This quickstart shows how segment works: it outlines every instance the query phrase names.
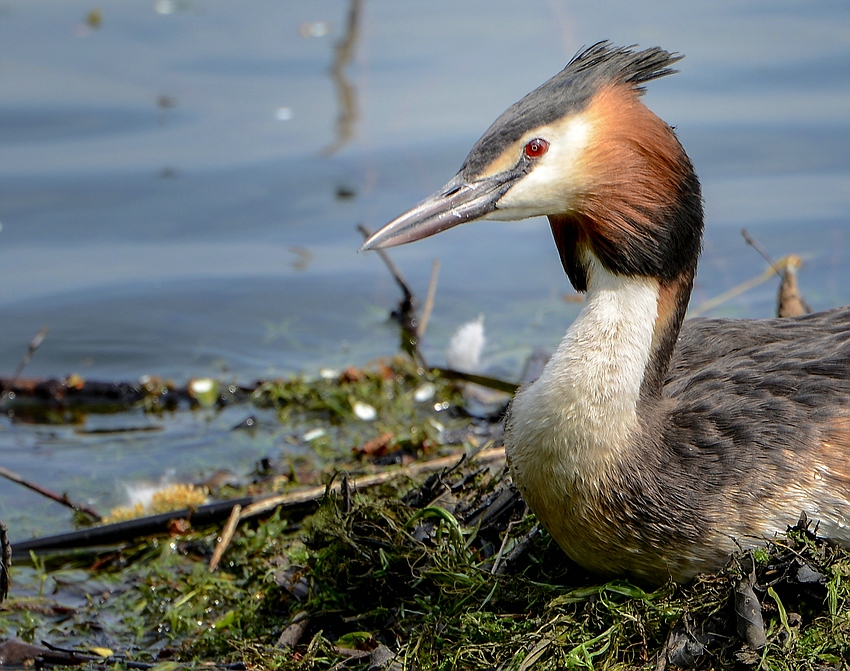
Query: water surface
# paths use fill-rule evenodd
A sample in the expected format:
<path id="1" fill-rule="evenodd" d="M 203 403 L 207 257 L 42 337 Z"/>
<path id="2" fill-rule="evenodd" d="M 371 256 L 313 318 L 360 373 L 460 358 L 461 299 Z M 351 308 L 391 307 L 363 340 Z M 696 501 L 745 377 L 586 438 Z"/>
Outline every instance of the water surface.
<path id="1" fill-rule="evenodd" d="M 764 270 L 765 264 L 738 234 L 744 226 L 776 257 L 794 252 L 806 260 L 799 279 L 807 301 L 819 309 L 850 302 L 850 6 L 847 2 L 581 3 L 556 0 L 405 3 L 387 1 L 304 3 L 257 0 L 249 4 L 182 0 L 100 2 L 100 26 L 87 24 L 91 3 L 68 0 L 1 0 L 0 22 L 0 363 L 11 374 L 42 324 L 52 329 L 25 374 L 56 377 L 75 372 L 90 379 L 133 380 L 152 373 L 179 381 L 202 375 L 242 381 L 366 362 L 395 351 L 397 336 L 386 315 L 398 299 L 396 287 L 375 254 L 356 254 L 359 222 L 374 229 L 449 180 L 475 140 L 504 108 L 559 70 L 578 49 L 605 37 L 621 44 L 659 45 L 686 54 L 678 75 L 651 84 L 646 102 L 676 128 L 703 181 L 707 216 L 706 244 L 693 302 L 705 300 Z M 425 344 L 428 360 L 440 365 L 446 343 L 458 325 L 483 313 L 488 337 L 484 361 L 491 372 L 514 377 L 534 347 L 553 347 L 579 308 L 561 298 L 570 292 L 543 221 L 474 224 L 392 253 L 416 292 L 424 295 L 434 257 L 442 262 L 436 306 Z M 0 464 L 106 509 L 123 501 L 125 480 L 195 477 L 225 467 L 245 474 L 260 457 L 283 450 L 285 428 L 269 423 L 249 440 L 229 431 L 249 409 L 224 414 L 186 413 L 156 419 L 133 414 L 119 421 L 156 429 L 112 435 L 92 432 L 104 419 L 92 417 L 81 427 L 39 427 L 0 422 Z M 0 513 L 18 537 L 66 528 L 66 511 L 0 480 Z M 746 316 L 772 315 L 776 288 L 773 282 L 745 294 L 713 313 Z"/>

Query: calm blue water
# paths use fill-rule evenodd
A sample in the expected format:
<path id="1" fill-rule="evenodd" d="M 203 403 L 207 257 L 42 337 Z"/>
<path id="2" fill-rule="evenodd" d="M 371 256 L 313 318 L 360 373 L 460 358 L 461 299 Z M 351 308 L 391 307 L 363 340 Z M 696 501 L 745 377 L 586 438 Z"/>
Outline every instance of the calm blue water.
<path id="1" fill-rule="evenodd" d="M 365 362 L 395 352 L 396 333 L 385 317 L 399 295 L 376 255 L 359 254 L 358 222 L 376 228 L 442 184 L 455 172 L 475 139 L 504 108 L 559 70 L 578 48 L 602 38 L 685 52 L 679 75 L 652 84 L 646 101 L 679 132 L 703 180 L 708 220 L 706 246 L 694 300 L 697 304 L 764 270 L 764 263 L 738 234 L 744 226 L 776 257 L 793 251 L 806 260 L 799 279 L 807 300 L 818 309 L 850 302 L 850 4 L 843 0 L 817 2 L 515 2 L 487 0 L 416 3 L 364 0 L 348 62 L 341 70 L 352 92 L 348 126 L 341 124 L 340 86 L 329 72 L 351 8 L 347 2 L 102 1 L 99 28 L 85 23 L 93 3 L 68 0 L 0 0 L 0 369 L 11 374 L 33 336 L 46 322 L 52 329 L 25 374 L 127 380 L 151 373 L 179 380 L 205 375 L 242 380 Z M 533 347 L 553 347 L 579 308 L 561 300 L 569 291 L 544 221 L 475 224 L 392 253 L 414 288 L 424 297 L 433 258 L 442 260 L 437 302 L 424 350 L 431 361 L 441 364 L 445 345 L 457 325 L 483 313 L 488 336 L 485 358 L 492 372 L 513 376 Z M 240 417 L 197 414 L 156 420 L 130 415 L 120 422 L 156 422 L 158 430 L 94 438 L 98 417 L 77 428 L 50 429 L 0 422 L 0 464 L 105 508 L 122 502 L 124 480 L 190 478 L 224 467 L 245 473 L 259 457 L 280 451 L 283 429 L 272 424 L 245 441 L 228 430 Z M 18 537 L 67 527 L 66 512 L 0 480 L 0 512 Z M 722 314 L 766 316 L 773 312 L 776 284 L 771 282 L 720 308 Z"/>

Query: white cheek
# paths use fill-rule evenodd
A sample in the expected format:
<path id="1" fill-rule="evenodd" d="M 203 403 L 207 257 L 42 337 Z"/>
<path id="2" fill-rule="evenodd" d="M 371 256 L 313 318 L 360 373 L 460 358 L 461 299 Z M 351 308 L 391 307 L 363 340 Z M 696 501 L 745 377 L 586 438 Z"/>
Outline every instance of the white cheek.
<path id="1" fill-rule="evenodd" d="M 529 174 L 516 183 L 497 203 L 497 209 L 487 218 L 512 220 L 534 216 L 564 213 L 570 210 L 576 194 L 581 187 L 580 176 L 577 169 L 578 159 L 587 146 L 590 134 L 590 124 L 584 119 L 577 117 L 557 126 L 541 129 L 539 136 L 550 141 L 549 151 L 539 160 Z"/>

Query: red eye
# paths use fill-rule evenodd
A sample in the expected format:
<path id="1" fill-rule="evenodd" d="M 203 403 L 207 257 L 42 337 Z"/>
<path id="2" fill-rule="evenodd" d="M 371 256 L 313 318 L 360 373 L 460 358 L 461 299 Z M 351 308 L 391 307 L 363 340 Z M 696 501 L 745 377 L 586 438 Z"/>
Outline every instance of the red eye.
<path id="1" fill-rule="evenodd" d="M 546 153 L 549 147 L 549 143 L 541 138 L 537 138 L 530 141 L 525 145 L 524 150 L 525 155 L 529 158 L 535 159 L 538 158 Z"/>

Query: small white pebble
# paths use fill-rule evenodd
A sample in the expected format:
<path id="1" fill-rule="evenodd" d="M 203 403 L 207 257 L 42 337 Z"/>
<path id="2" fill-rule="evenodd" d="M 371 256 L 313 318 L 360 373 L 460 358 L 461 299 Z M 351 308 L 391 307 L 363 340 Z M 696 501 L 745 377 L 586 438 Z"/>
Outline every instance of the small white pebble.
<path id="1" fill-rule="evenodd" d="M 197 395 L 210 393 L 213 389 L 215 384 L 214 380 L 207 378 L 202 378 L 200 379 L 194 379 L 190 381 L 189 386 L 193 394 Z"/>
<path id="2" fill-rule="evenodd" d="M 364 421 L 374 421 L 377 417 L 377 410 L 372 406 L 361 401 L 355 401 L 352 405 L 353 411 L 358 418 Z"/>
<path id="3" fill-rule="evenodd" d="M 436 392 L 436 388 L 434 384 L 430 382 L 425 382 L 416 389 L 414 393 L 414 400 L 418 402 L 424 402 L 433 398 Z"/>
<path id="4" fill-rule="evenodd" d="M 335 379 L 339 376 L 339 372 L 333 369 L 327 368 L 323 368 L 319 370 L 319 374 L 322 379 L 329 380 Z"/>
<path id="5" fill-rule="evenodd" d="M 191 380 L 188 385 L 188 389 L 191 396 L 203 407 L 210 407 L 214 405 L 218 399 L 218 384 L 216 380 L 209 378 L 199 378 Z"/>
<path id="6" fill-rule="evenodd" d="M 303 440 L 306 442 L 311 442 L 326 435 L 325 429 L 319 427 L 311 430 L 307 432 L 303 435 Z"/>

